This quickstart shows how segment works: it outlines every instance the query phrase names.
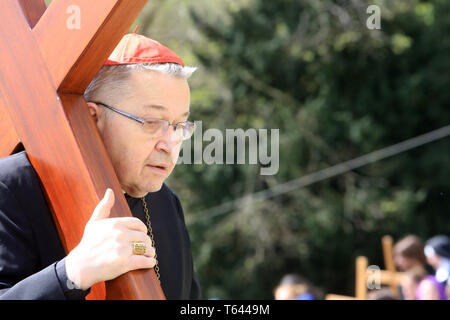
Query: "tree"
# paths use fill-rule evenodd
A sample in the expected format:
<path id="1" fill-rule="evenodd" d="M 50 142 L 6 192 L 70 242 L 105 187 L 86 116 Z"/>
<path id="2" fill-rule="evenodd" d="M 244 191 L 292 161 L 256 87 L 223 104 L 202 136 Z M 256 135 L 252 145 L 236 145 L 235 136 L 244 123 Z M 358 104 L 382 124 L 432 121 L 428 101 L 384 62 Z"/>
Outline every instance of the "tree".
<path id="1" fill-rule="evenodd" d="M 193 80 L 191 112 L 194 120 L 202 119 L 204 128 L 280 128 L 280 170 L 275 176 L 261 176 L 256 165 L 179 165 L 169 183 L 183 201 L 192 239 L 195 261 L 205 297 L 238 298 L 272 298 L 272 289 L 284 273 L 299 272 L 316 284 L 325 292 L 354 294 L 354 260 L 357 255 L 367 255 L 372 263 L 382 266 L 380 237 L 388 233 L 396 239 L 408 233 L 414 233 L 425 239 L 439 233 L 449 233 L 450 225 L 447 213 L 449 208 L 450 142 L 447 138 L 325 181 L 209 219 L 202 217 L 202 210 L 336 164 L 449 124 L 450 86 L 450 32 L 450 4 L 444 0 L 425 1 L 411 0 L 392 1 L 381 6 L 381 30 L 371 30 L 366 27 L 368 1 L 284 0 L 275 1 L 256 0 L 243 3 L 237 9 L 232 6 L 218 19 L 210 20 L 208 13 L 197 9 L 191 9 L 191 19 L 201 36 L 187 45 L 201 64 L 201 79 Z"/>

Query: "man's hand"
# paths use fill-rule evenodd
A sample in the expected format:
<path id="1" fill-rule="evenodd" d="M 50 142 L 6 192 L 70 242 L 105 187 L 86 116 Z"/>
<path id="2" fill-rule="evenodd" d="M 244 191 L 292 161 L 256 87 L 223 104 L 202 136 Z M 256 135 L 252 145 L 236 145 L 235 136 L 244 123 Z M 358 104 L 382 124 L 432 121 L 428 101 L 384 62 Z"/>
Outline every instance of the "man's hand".
<path id="1" fill-rule="evenodd" d="M 104 198 L 99 202 L 85 228 L 81 242 L 68 255 L 65 262 L 66 272 L 69 279 L 76 285 L 85 291 L 95 283 L 116 278 L 118 276 L 131 270 L 154 267 L 157 262 L 154 258 L 155 250 L 151 244 L 151 240 L 147 235 L 147 228 L 143 222 L 137 218 L 132 217 L 114 218 L 109 218 L 110 211 L 114 204 L 114 194 L 111 189 L 107 189 Z M 133 242 L 142 242 L 146 244 L 146 251 L 145 255 L 135 255 L 132 251 L 132 246 Z"/>

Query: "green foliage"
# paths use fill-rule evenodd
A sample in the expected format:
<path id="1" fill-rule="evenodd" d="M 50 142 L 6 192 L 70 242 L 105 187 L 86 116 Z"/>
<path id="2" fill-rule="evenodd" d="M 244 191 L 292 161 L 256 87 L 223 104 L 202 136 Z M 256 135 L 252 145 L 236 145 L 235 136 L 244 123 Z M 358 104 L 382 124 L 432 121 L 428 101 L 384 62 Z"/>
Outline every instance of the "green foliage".
<path id="1" fill-rule="evenodd" d="M 446 138 L 333 178 L 208 219 L 202 217 L 202 210 L 276 185 L 450 124 L 450 3 L 445 0 L 424 1 L 414 0 L 381 1 L 381 30 L 369 30 L 366 26 L 368 1 L 254 0 L 250 1 L 231 1 L 228 6 L 222 4 L 219 11 L 204 11 L 198 2 L 185 3 L 185 10 L 191 10 L 183 28 L 193 41 L 183 41 L 183 49 L 191 61 L 197 61 L 201 68 L 192 78 L 191 119 L 202 120 L 204 128 L 280 128 L 280 170 L 275 176 L 261 176 L 256 165 L 179 165 L 168 183 L 179 195 L 185 209 L 193 247 L 195 263 L 205 298 L 213 297 L 246 299 L 259 298 L 271 299 L 273 289 L 284 273 L 298 272 L 311 280 L 325 293 L 354 294 L 354 262 L 357 255 L 366 255 L 371 263 L 382 267 L 381 236 L 391 234 L 395 240 L 411 232 L 425 239 L 439 233 L 449 233 L 450 139 Z M 171 24 L 173 20 L 161 20 L 160 25 Z"/>

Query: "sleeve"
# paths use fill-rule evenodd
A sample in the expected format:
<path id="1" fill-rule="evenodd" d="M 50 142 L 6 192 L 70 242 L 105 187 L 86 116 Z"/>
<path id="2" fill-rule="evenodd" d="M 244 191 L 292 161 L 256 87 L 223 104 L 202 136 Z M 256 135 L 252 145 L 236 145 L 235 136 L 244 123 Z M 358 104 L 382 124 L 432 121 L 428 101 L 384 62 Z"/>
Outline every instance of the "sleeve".
<path id="1" fill-rule="evenodd" d="M 58 280 L 66 298 L 70 300 L 80 300 L 85 299 L 86 295 L 90 293 L 90 288 L 86 291 L 81 289 L 77 287 L 75 283 L 70 280 L 67 276 L 65 265 L 65 258 L 58 262 L 57 262 L 55 267 Z"/>
<path id="2" fill-rule="evenodd" d="M 67 283 L 64 261 L 56 262 L 44 268 L 40 265 L 36 250 L 34 243 L 33 231 L 27 218 L 17 201 L 14 195 L 5 184 L 0 181 L 0 300 L 23 299 L 23 300 L 50 299 L 60 300 L 81 297 L 78 295 L 72 296 L 67 287 L 61 284 Z"/>

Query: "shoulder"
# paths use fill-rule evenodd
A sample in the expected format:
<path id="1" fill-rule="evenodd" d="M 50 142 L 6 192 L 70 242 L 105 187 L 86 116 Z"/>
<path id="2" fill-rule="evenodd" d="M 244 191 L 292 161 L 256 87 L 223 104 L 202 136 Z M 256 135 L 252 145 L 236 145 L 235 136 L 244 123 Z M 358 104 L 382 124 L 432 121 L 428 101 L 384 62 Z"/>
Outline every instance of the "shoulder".
<path id="1" fill-rule="evenodd" d="M 173 200 L 175 201 L 179 201 L 179 199 L 175 192 L 171 189 L 170 189 L 164 182 L 160 191 L 165 194 Z"/>
<path id="2" fill-rule="evenodd" d="M 31 182 L 37 182 L 37 176 L 34 170 L 29 161 L 25 151 L 23 151 L 13 155 L 0 159 L 0 181 L 11 189 L 19 189 L 24 187 Z"/>
<path id="3" fill-rule="evenodd" d="M 435 285 L 434 281 L 428 278 L 424 278 L 420 283 L 421 287 L 425 289 L 425 288 L 427 289 L 434 288 L 435 286 Z"/>
<path id="4" fill-rule="evenodd" d="M 23 151 L 13 155 L 0 159 L 0 195 L 2 207 L 11 205 L 11 201 L 18 203 L 25 209 L 38 208 L 42 207 L 44 204 L 42 196 L 42 191 L 38 176 L 30 162 L 25 151 Z"/>
<path id="5" fill-rule="evenodd" d="M 435 282 L 432 278 L 428 277 L 425 277 L 419 284 L 418 290 L 421 292 L 425 300 L 432 300 L 439 299 L 438 296 L 438 289 Z"/>
<path id="6" fill-rule="evenodd" d="M 166 200 L 167 201 L 172 201 L 174 202 L 179 201 L 178 197 L 175 192 L 170 189 L 164 182 L 161 188 L 161 189 L 153 193 L 150 194 L 153 196 L 157 196 L 158 198 L 162 198 Z"/>
<path id="7" fill-rule="evenodd" d="M 34 189 L 39 188 L 39 184 L 35 173 L 24 151 L 16 154 L 0 159 L 0 228 L 3 232 L 1 241 L 7 241 L 4 239 L 16 238 L 14 242 L 18 242 L 22 239 L 26 239 L 26 243 L 34 243 L 31 230 L 32 224 L 28 215 L 28 207 L 34 199 L 33 195 Z"/>
<path id="8" fill-rule="evenodd" d="M 184 222 L 184 215 L 180 200 L 179 199 L 175 192 L 168 187 L 164 182 L 160 190 L 153 194 L 156 198 L 157 197 L 167 203 L 167 202 L 171 204 L 173 206 L 177 213 L 180 219 Z"/>

